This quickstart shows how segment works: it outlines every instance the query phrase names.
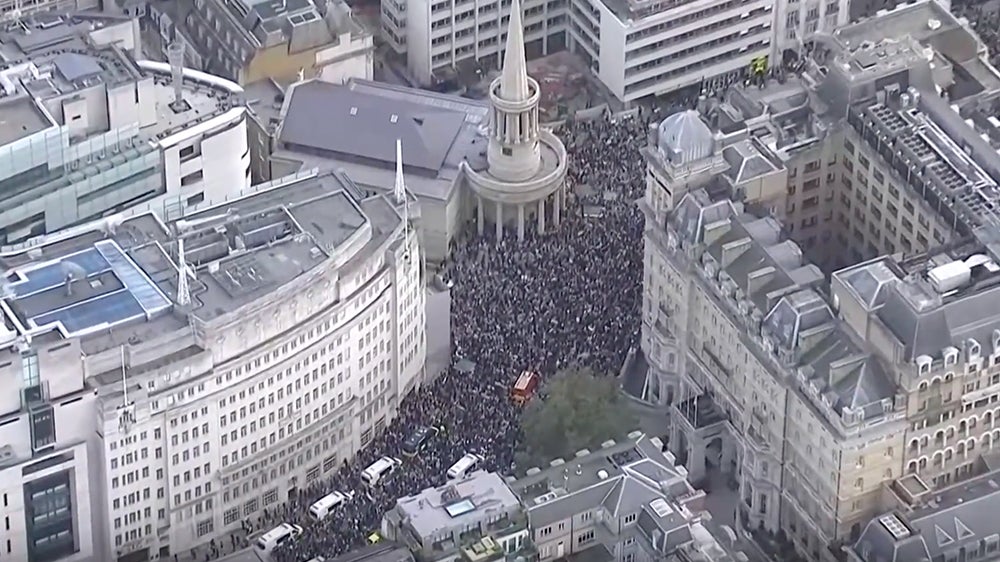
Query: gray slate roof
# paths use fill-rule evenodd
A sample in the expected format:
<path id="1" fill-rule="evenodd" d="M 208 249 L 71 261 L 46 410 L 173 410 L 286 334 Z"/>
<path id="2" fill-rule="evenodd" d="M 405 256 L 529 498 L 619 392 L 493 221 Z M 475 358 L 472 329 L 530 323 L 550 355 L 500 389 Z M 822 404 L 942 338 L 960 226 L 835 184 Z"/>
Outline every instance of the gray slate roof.
<path id="1" fill-rule="evenodd" d="M 980 541 L 992 541 L 1000 546 L 1000 472 L 994 471 L 935 492 L 930 500 L 907 513 L 892 512 L 876 518 L 869 523 L 853 547 L 863 562 L 922 562 L 958 554 L 962 548 L 970 552 L 978 549 Z M 996 559 L 996 551 L 985 559 Z"/>
<path id="2" fill-rule="evenodd" d="M 813 287 L 825 279 L 819 269 L 803 260 L 802 252 L 794 242 L 782 239 L 780 227 L 771 217 L 758 218 L 743 212 L 729 200 L 713 201 L 703 189 L 686 194 L 670 219 L 684 245 L 704 245 L 704 253 L 709 255 L 721 271 L 719 277 L 729 296 L 738 295 L 738 301 L 748 301 L 761 313 L 764 332 L 784 349 L 795 351 L 797 368 L 817 391 L 825 404 L 840 415 L 843 408 L 861 409 L 864 420 L 884 415 L 883 400 L 892 398 L 896 392 L 893 379 L 875 355 L 866 351 L 851 330 L 834 316 L 827 302 Z M 705 234 L 713 229 L 717 229 L 709 238 Z"/>
<path id="3" fill-rule="evenodd" d="M 723 151 L 723 157 L 731 167 L 724 173 L 732 180 L 734 185 L 739 185 L 765 175 L 777 171 L 777 167 L 760 153 L 748 139 L 726 147 Z"/>
<path id="4" fill-rule="evenodd" d="M 436 172 L 441 168 L 450 149 L 463 127 L 466 117 L 464 113 L 444 107 L 421 105 L 401 100 L 363 94 L 346 85 L 339 85 L 318 81 L 309 81 L 295 86 L 292 90 L 279 136 L 280 142 L 308 149 L 357 157 L 389 164 L 395 162 L 395 139 L 401 139 L 404 165 Z"/>
<path id="5" fill-rule="evenodd" d="M 938 356 L 945 347 L 953 346 L 962 349 L 969 338 L 976 340 L 983 347 L 991 345 L 993 331 L 1000 327 L 1000 285 L 950 300 L 938 306 L 936 302 L 937 295 L 931 295 L 930 290 L 910 283 L 898 283 L 886 294 L 884 306 L 879 310 L 878 316 L 905 347 L 906 359 L 911 360 L 920 355 Z"/>

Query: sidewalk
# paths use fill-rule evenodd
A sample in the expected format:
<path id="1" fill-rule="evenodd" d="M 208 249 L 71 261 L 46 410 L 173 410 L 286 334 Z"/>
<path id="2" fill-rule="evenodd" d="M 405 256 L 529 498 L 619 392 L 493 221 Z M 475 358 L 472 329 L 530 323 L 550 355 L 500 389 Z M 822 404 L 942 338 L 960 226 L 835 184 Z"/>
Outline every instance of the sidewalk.
<path id="1" fill-rule="evenodd" d="M 242 530 L 237 530 L 231 535 L 236 535 L 238 539 L 234 549 L 229 534 L 222 539 L 216 539 L 218 555 L 212 557 L 209 544 L 204 544 L 192 549 L 177 553 L 161 560 L 161 562 L 205 562 L 207 554 L 209 556 L 208 560 L 213 561 L 240 562 L 262 562 L 252 547 L 252 540 L 257 538 L 262 533 L 256 532 L 250 535 L 250 541 L 244 543 L 246 536 Z"/>

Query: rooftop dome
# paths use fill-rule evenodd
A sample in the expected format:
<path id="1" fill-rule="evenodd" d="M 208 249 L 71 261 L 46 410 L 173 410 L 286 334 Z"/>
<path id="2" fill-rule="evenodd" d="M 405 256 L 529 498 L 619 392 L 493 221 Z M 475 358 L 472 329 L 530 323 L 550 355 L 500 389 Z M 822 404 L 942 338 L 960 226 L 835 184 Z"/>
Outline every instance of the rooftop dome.
<path id="1" fill-rule="evenodd" d="M 714 151 L 714 137 L 708 126 L 702 121 L 698 112 L 694 110 L 686 110 L 671 115 L 662 121 L 658 129 L 658 148 L 665 159 L 676 165 L 686 164 L 711 156 Z"/>

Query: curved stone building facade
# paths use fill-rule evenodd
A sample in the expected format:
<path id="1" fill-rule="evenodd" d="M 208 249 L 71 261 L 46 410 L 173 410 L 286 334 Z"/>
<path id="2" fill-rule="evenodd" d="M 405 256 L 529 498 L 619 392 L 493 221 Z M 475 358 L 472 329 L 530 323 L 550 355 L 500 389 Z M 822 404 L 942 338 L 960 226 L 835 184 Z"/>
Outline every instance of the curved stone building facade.
<path id="1" fill-rule="evenodd" d="M 32 505 L 34 493 L 62 494 L 72 509 L 52 512 L 59 527 L 54 539 L 67 560 L 163 559 L 226 535 L 336 470 L 391 422 L 403 397 L 423 381 L 426 346 L 422 255 L 400 203 L 388 196 L 365 197 L 344 174 L 310 172 L 252 188 L 226 203 L 166 224 L 152 212 L 103 221 L 41 242 L 29 250 L 1 254 L 0 263 L 8 273 L 0 306 L 0 384 L 15 390 L 0 398 L 0 485 L 13 526 L 0 534 L 11 545 L 14 558 L 28 560 L 34 544 L 49 540 L 27 514 L 47 507 Z"/>

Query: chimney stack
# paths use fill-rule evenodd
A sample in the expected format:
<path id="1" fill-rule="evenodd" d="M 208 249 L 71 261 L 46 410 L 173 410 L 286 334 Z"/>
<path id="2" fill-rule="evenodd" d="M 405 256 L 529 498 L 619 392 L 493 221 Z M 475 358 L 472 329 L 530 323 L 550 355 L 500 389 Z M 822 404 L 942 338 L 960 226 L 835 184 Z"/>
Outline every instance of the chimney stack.
<path id="1" fill-rule="evenodd" d="M 167 49 L 167 58 L 171 68 L 172 80 L 174 91 L 174 104 L 179 106 L 183 104 L 183 72 L 185 47 L 184 43 L 175 38 L 169 45 Z"/>

